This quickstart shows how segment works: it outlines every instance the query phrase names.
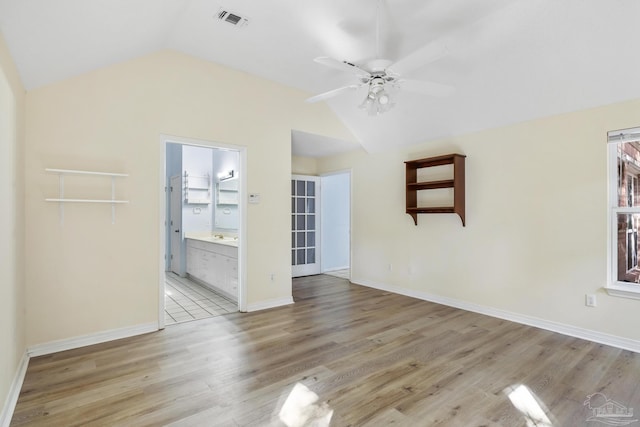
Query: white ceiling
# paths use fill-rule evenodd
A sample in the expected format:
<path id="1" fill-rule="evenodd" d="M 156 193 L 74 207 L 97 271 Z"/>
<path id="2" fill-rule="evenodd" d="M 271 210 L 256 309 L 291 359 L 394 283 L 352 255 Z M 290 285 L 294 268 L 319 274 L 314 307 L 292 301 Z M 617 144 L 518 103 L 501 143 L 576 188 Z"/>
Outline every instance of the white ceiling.
<path id="1" fill-rule="evenodd" d="M 448 55 L 404 77 L 436 81 L 457 87 L 454 94 L 443 99 L 401 91 L 395 95 L 396 107 L 387 114 L 370 117 L 357 107 L 365 96 L 364 87 L 328 101 L 330 107 L 367 150 L 374 151 L 469 132 L 640 97 L 640 39 L 636 30 L 640 12 L 639 0 L 384 0 L 380 20 L 380 57 L 395 61 L 437 39 L 448 47 Z M 27 90 L 165 48 L 170 48 L 316 94 L 353 82 L 352 76 L 312 62 L 315 57 L 328 56 L 362 65 L 376 56 L 376 0 L 55 0 L 0 0 L 0 26 Z M 251 20 L 242 29 L 214 19 L 221 7 Z M 309 144 L 315 156 L 322 155 L 315 142 Z M 334 153 L 336 141 L 328 143 Z"/>
<path id="2" fill-rule="evenodd" d="M 299 156 L 319 158 L 338 154 L 359 149 L 360 145 L 354 142 L 345 141 L 337 139 L 296 130 L 292 130 L 291 137 L 292 155 Z"/>

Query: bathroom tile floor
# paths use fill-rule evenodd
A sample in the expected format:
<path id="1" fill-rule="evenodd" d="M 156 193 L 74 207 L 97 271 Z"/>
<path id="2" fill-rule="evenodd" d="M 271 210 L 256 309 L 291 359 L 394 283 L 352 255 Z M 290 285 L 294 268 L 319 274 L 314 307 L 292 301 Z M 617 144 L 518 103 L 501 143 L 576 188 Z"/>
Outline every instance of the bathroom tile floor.
<path id="1" fill-rule="evenodd" d="M 181 277 L 171 272 L 165 272 L 165 325 L 169 325 L 193 320 L 207 318 L 221 315 L 237 311 L 237 304 L 219 295 L 205 287 L 186 278 Z"/>

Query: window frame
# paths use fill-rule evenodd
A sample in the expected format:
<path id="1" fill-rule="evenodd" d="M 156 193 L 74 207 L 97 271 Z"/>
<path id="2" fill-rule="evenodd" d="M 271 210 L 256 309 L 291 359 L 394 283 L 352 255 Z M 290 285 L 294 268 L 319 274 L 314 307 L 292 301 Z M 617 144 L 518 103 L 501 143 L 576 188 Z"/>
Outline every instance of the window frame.
<path id="1" fill-rule="evenodd" d="M 618 249 L 618 214 L 640 214 L 640 206 L 634 207 L 619 207 L 618 182 L 618 145 L 622 143 L 633 142 L 640 142 L 640 127 L 608 132 L 607 139 L 607 182 L 608 204 L 607 215 L 608 231 L 607 235 L 608 245 L 607 256 L 608 260 L 607 265 L 607 282 L 605 289 L 609 295 L 640 300 L 640 285 L 627 282 L 619 281 L 617 277 Z"/>

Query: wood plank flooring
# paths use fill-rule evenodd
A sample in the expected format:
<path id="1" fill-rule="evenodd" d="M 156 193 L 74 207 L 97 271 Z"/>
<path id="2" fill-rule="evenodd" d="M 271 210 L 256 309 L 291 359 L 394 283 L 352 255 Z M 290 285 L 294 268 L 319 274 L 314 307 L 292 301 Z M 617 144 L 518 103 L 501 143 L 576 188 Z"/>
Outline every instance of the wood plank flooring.
<path id="1" fill-rule="evenodd" d="M 563 426 L 605 425 L 593 420 L 594 408 L 604 402 L 603 397 L 628 408 L 640 408 L 640 355 L 630 352 L 420 300 L 350 284 L 348 280 L 324 275 L 294 279 L 294 305 L 250 314 L 236 313 L 167 327 L 164 331 L 31 359 L 11 426 L 326 426 L 329 415 L 331 426 Z M 603 394 L 591 397 L 591 408 L 583 403 L 596 391 Z"/>

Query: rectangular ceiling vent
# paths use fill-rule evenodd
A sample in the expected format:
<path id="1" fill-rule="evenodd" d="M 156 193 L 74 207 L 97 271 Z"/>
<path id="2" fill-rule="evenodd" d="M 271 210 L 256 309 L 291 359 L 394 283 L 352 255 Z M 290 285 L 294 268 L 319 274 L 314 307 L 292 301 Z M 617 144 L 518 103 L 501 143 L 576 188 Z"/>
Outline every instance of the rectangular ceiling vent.
<path id="1" fill-rule="evenodd" d="M 228 23 L 238 27 L 242 27 L 248 24 L 248 20 L 246 17 L 242 17 L 237 14 L 231 12 L 222 8 L 218 11 L 217 18 L 220 20 Z"/>

